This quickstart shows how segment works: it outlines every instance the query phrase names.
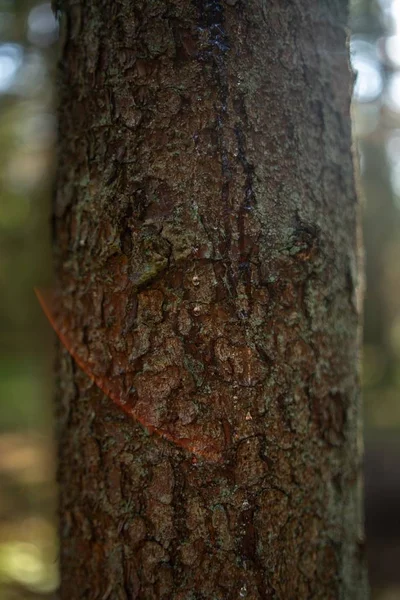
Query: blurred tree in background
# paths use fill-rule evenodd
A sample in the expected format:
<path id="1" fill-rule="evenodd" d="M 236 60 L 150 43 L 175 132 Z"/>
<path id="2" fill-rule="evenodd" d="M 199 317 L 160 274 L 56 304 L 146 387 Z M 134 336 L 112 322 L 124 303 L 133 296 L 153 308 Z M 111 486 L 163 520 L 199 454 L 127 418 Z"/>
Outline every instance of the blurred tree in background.
<path id="1" fill-rule="evenodd" d="M 358 75 L 355 91 L 354 116 L 355 131 L 358 141 L 364 196 L 364 237 L 366 249 L 367 291 L 365 306 L 364 391 L 367 427 L 398 428 L 400 421 L 399 387 L 400 383 L 400 192 L 400 4 L 399 0 L 361 1 L 354 1 L 351 48 L 353 59 L 353 66 Z"/>
<path id="2" fill-rule="evenodd" d="M 58 29 L 50 4 L 24 0 L 0 0 L 0 396 L 0 600 L 44 599 L 53 597 L 57 585 L 54 465 L 51 425 L 51 336 L 33 296 L 32 287 L 49 279 L 50 229 L 47 219 L 52 177 L 55 134 L 53 67 L 56 62 Z M 384 600 L 400 598 L 400 588 L 393 573 L 400 558 L 400 532 L 396 530 L 387 504 L 389 539 L 382 523 L 374 521 L 377 493 L 382 504 L 382 486 L 387 486 L 389 496 L 394 493 L 391 484 L 400 488 L 399 460 L 400 454 L 400 339 L 400 0 L 353 0 L 351 49 L 353 66 L 358 75 L 355 91 L 354 124 L 358 143 L 364 200 L 364 237 L 366 249 L 367 290 L 365 310 L 364 390 L 368 459 L 367 496 L 372 543 L 371 578 L 376 584 L 375 597 Z"/>
<path id="3" fill-rule="evenodd" d="M 363 206 L 367 288 L 365 302 L 364 357 L 363 374 L 366 435 L 366 499 L 367 539 L 371 581 L 377 599 L 390 600 L 400 597 L 400 580 L 398 569 L 400 558 L 400 529 L 397 525 L 400 494 L 400 235 L 400 0 L 353 0 L 353 9 L 351 46 L 353 67 L 358 76 L 355 91 L 353 118 L 359 153 L 364 201 Z"/>

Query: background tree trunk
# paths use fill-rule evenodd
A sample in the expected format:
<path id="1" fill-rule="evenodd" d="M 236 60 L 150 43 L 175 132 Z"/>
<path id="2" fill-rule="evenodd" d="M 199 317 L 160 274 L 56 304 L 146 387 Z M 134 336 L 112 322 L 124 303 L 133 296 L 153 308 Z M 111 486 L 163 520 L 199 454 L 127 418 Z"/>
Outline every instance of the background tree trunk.
<path id="1" fill-rule="evenodd" d="M 350 97 L 352 84 L 346 42 L 347 3 L 341 0 L 270 2 L 262 0 L 165 0 L 127 1 L 74 0 L 63 6 L 65 30 L 60 65 L 60 155 L 54 213 L 56 267 L 65 313 L 72 315 L 71 343 L 124 406 L 178 442 L 151 435 L 135 420 L 123 414 L 76 366 L 64 349 L 58 355 L 58 412 L 60 464 L 62 599 L 265 598 L 367 599 L 360 491 L 359 393 L 358 370 L 360 302 L 358 291 L 357 208 L 351 153 Z"/>

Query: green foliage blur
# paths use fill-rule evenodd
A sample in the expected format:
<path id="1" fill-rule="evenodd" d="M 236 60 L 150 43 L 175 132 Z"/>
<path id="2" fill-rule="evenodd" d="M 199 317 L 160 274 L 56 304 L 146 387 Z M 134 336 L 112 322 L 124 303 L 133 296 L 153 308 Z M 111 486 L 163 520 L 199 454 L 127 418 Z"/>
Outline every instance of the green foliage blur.
<path id="1" fill-rule="evenodd" d="M 54 599 L 58 583 L 56 518 L 55 453 L 52 431 L 51 384 L 52 336 L 33 294 L 33 286 L 46 284 L 50 277 L 51 263 L 49 211 L 53 175 L 56 131 L 54 88 L 53 82 L 57 51 L 58 25 L 49 3 L 30 0 L 0 0 L 0 368 L 0 600 Z M 364 234 L 366 250 L 367 288 L 365 306 L 365 337 L 363 379 L 367 437 L 398 436 L 400 428 L 400 37 L 400 0 L 352 0 L 351 51 L 353 68 L 358 73 L 354 94 L 353 117 L 362 178 Z M 384 600 L 400 599 L 400 588 L 377 589 L 375 597 Z"/>
<path id="2" fill-rule="evenodd" d="M 50 235 L 47 219 L 52 181 L 54 148 L 56 131 L 52 77 L 56 57 L 57 23 L 47 2 L 0 0 L 0 329 L 0 600 L 53 599 L 58 584 L 54 447 L 52 436 L 51 393 L 51 338 L 33 292 L 33 285 L 42 284 L 50 277 Z"/>
<path id="3" fill-rule="evenodd" d="M 351 49 L 353 68 L 358 74 L 355 89 L 355 99 L 353 109 L 353 119 L 359 154 L 363 194 L 363 212 L 367 283 L 365 304 L 363 378 L 365 415 L 367 434 L 398 437 L 400 422 L 400 186 L 400 0 L 354 0 Z"/>

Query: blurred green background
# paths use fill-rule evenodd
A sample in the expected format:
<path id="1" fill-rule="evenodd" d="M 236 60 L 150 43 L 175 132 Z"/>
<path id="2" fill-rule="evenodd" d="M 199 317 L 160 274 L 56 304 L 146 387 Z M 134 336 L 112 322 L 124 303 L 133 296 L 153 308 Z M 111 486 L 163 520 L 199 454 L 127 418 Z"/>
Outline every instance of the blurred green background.
<path id="1" fill-rule="evenodd" d="M 53 597 L 58 584 L 57 555 L 55 468 L 55 454 L 52 435 L 51 382 L 51 339 L 33 292 L 33 286 L 42 283 L 50 276 L 50 249 L 48 220 L 54 160 L 56 129 L 54 110 L 55 103 L 53 83 L 57 49 L 58 26 L 49 3 L 38 3 L 31 0 L 0 0 L 0 353 L 0 600 L 48 599 Z"/>
<path id="2" fill-rule="evenodd" d="M 48 281 L 51 261 L 49 213 L 54 163 L 56 130 L 54 81 L 57 52 L 58 24 L 48 3 L 25 0 L 0 0 L 0 384 L 0 600 L 54 599 L 58 583 L 57 560 L 55 452 L 52 431 L 51 389 L 52 337 L 33 294 L 33 286 Z M 400 0 L 352 0 L 351 51 L 353 67 L 358 74 L 354 94 L 353 116 L 362 178 L 367 280 L 363 377 L 367 447 L 371 444 L 371 456 L 367 455 L 367 496 L 376 498 L 367 509 L 371 530 L 371 577 L 374 587 L 374 598 L 381 600 L 400 600 L 400 568 L 400 533 L 389 523 L 390 536 L 380 524 L 378 512 L 383 509 L 390 516 L 385 497 L 395 501 L 395 519 L 400 498 L 400 76 Z M 392 562 L 395 568 L 386 572 L 384 567 Z"/>

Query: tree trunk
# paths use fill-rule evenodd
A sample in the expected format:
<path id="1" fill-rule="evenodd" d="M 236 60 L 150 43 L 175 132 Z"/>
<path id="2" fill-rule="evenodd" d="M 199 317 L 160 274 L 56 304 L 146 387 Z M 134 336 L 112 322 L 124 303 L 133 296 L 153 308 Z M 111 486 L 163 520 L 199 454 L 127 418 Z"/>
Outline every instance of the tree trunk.
<path id="1" fill-rule="evenodd" d="M 351 153 L 350 99 L 352 83 L 346 43 L 347 1 L 212 0 L 65 0 L 62 54 L 60 65 L 60 156 L 53 218 L 56 267 L 64 314 L 64 342 L 106 394 L 90 382 L 65 350 L 60 350 L 57 371 L 61 504 L 61 598 L 66 599 L 269 599 L 366 599 L 360 483 L 360 450 L 358 361 L 360 308 L 357 246 L 358 212 Z"/>

